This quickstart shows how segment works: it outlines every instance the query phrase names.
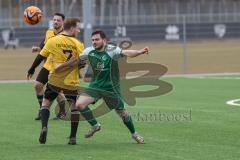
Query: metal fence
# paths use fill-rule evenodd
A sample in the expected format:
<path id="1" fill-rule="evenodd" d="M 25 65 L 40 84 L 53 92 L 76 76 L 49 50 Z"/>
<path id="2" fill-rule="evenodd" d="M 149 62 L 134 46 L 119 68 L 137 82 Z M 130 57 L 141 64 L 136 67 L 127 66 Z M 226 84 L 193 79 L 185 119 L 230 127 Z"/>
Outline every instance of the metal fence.
<path id="1" fill-rule="evenodd" d="M 236 22 L 240 20 L 240 0 L 189 0 L 185 1 L 181 0 L 88 0 L 92 2 L 92 13 L 94 18 L 93 23 L 95 25 L 111 25 L 122 24 L 126 25 L 145 24 L 161 24 L 165 23 L 182 22 L 181 18 L 184 14 L 186 17 L 186 21 L 190 23 L 201 23 L 221 21 L 226 22 Z M 38 6 L 44 12 L 44 21 L 38 25 L 47 26 L 48 21 L 54 12 L 63 12 L 66 16 L 77 17 L 83 17 L 83 0 L 7 0 L 0 0 L 0 27 L 6 27 L 10 26 L 19 27 L 23 27 L 24 25 L 22 21 L 23 12 L 26 7 L 32 5 Z"/>
<path id="2" fill-rule="evenodd" d="M 103 23 L 109 25 L 101 25 L 99 17 L 95 17 L 95 22 L 100 22 L 92 26 L 94 30 L 96 28 L 101 28 L 105 30 L 110 40 L 130 39 L 134 44 L 133 48 L 137 44 L 137 49 L 145 45 L 149 45 L 151 49 L 151 54 L 154 54 L 147 59 L 141 60 L 143 61 L 147 60 L 153 62 L 160 63 L 167 66 L 170 74 L 193 73 L 211 73 L 234 72 L 239 72 L 239 67 L 240 49 L 239 45 L 240 41 L 240 15 L 236 13 L 231 14 L 218 14 L 186 15 L 172 16 L 174 15 L 139 16 L 132 19 L 129 17 L 124 17 L 127 23 L 121 23 L 116 19 L 110 17 Z M 23 24 L 23 26 L 15 27 L 15 36 L 18 40 L 20 47 L 28 47 L 39 44 L 44 37 L 44 33 L 48 27 L 48 21 L 46 20 L 38 25 L 30 26 Z M 11 27 L 10 26 L 0 28 L 0 34 L 1 32 Z M 3 37 L 0 35 L 0 46 L 3 47 Z M 84 27 L 82 30 L 79 39 L 83 40 Z M 22 23 L 22 20 L 16 19 L 17 22 Z M 153 23 L 153 21 L 157 22 L 159 23 Z"/>
<path id="3" fill-rule="evenodd" d="M 107 25 L 93 25 L 93 29 L 97 28 L 101 28 L 105 30 L 110 38 L 123 37 L 128 37 L 135 41 L 156 41 L 154 40 L 163 41 L 176 41 L 176 40 L 180 41 L 184 39 L 184 37 L 191 40 L 217 39 L 221 38 L 228 39 L 236 39 L 240 38 L 240 24 L 238 20 L 235 21 L 235 17 L 240 18 L 240 14 L 229 14 L 226 16 L 220 17 L 217 15 L 210 21 L 205 21 L 201 23 L 197 20 L 196 15 L 185 15 L 177 17 L 169 16 L 143 17 L 134 20 L 144 21 L 144 23 L 139 22 L 136 25 L 135 23 L 121 24 L 117 21 L 110 23 Z M 38 43 L 44 36 L 44 32 L 48 27 L 49 21 L 46 20 L 40 24 L 32 26 L 27 25 L 23 24 L 23 26 L 15 27 L 16 32 L 16 36 L 20 41 L 20 45 L 25 46 L 29 46 L 33 43 Z M 162 23 L 145 23 L 147 21 L 151 22 L 151 18 L 157 19 Z M 210 16 L 205 14 L 198 16 L 199 19 L 203 19 Z M 11 25 L 6 27 L 0 27 L 0 31 L 2 31 L 11 28 Z M 3 39 L 4 38 L 0 37 L 0 45 L 4 44 L 3 43 Z M 83 39 L 82 33 L 80 39 Z M 82 32 L 84 32 L 84 28 L 82 28 Z"/>
<path id="4" fill-rule="evenodd" d="M 183 17 L 187 24 L 188 23 L 193 23 L 197 24 L 206 23 L 233 23 L 240 22 L 240 13 L 231 13 L 226 14 L 201 14 L 197 15 L 197 14 L 193 15 L 189 14 L 175 15 L 149 15 L 135 16 L 131 16 L 113 17 L 107 16 L 102 19 L 102 17 L 97 16 L 93 17 L 93 25 L 97 26 L 118 25 L 150 25 L 171 24 L 179 24 L 183 23 Z M 31 27 L 24 23 L 22 18 L 2 19 L 4 18 L 0 19 L 0 28 L 7 28 L 11 26 L 16 27 Z M 48 27 L 49 23 L 50 20 L 51 22 L 52 17 L 44 17 L 44 19 L 36 26 L 47 27 Z M 79 18 L 82 19 L 82 17 Z"/>

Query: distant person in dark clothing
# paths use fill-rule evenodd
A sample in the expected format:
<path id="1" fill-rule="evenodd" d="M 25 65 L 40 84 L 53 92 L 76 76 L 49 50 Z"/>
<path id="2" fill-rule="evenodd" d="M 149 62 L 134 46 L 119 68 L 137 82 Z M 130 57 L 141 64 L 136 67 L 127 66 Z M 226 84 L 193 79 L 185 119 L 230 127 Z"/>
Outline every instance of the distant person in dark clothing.
<path id="1" fill-rule="evenodd" d="M 10 42 L 11 40 L 15 40 L 15 31 L 14 27 L 12 27 L 10 28 L 9 37 Z"/>
<path id="2" fill-rule="evenodd" d="M 15 31 L 14 27 L 10 27 L 7 31 L 6 29 L 5 35 L 4 46 L 5 49 L 8 49 L 9 46 L 12 46 L 14 50 L 18 45 L 18 40 L 15 36 Z"/>

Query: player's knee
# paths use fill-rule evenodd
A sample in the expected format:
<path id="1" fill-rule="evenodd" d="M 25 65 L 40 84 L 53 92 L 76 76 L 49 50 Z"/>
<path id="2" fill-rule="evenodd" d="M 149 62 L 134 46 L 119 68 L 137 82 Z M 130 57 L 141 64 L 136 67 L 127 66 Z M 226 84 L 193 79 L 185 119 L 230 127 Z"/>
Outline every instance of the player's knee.
<path id="1" fill-rule="evenodd" d="M 86 106 L 86 105 L 78 101 L 77 101 L 75 105 L 75 107 L 79 110 L 81 110 L 85 108 Z"/>
<path id="2" fill-rule="evenodd" d="M 42 92 L 43 90 L 43 84 L 39 82 L 36 81 L 34 84 L 34 89 L 35 87 L 36 92 Z"/>
<path id="3" fill-rule="evenodd" d="M 59 93 L 58 98 L 57 96 L 57 101 L 60 102 L 64 101 L 65 99 L 65 97 L 63 93 Z"/>
<path id="4" fill-rule="evenodd" d="M 52 103 L 52 101 L 45 98 L 44 98 L 42 102 L 42 106 L 47 107 L 45 108 L 50 108 L 50 107 Z"/>

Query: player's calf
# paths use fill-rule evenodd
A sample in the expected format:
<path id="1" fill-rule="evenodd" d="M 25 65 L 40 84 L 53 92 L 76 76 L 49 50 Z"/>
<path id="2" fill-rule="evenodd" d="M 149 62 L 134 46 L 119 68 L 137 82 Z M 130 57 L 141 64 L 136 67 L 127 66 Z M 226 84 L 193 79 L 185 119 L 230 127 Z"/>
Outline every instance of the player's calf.
<path id="1" fill-rule="evenodd" d="M 139 144 L 143 144 L 145 143 L 143 137 L 140 136 L 135 130 L 135 129 L 132 118 L 131 117 L 128 113 L 129 112 L 125 109 L 120 109 L 122 110 L 116 110 L 117 114 L 122 118 L 123 122 L 125 125 L 129 130 L 132 135 L 132 138 Z"/>

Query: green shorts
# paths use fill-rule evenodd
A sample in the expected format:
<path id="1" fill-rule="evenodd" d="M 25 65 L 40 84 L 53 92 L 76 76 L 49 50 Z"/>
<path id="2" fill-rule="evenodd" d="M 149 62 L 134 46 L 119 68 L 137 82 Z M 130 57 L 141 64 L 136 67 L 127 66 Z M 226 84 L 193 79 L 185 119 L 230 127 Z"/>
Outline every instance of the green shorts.
<path id="1" fill-rule="evenodd" d="M 86 95 L 90 96 L 95 99 L 95 103 L 96 102 L 100 99 L 103 98 L 103 99 L 108 107 L 108 108 L 113 109 L 120 110 L 124 109 L 124 103 L 121 95 L 119 91 L 117 90 L 111 89 L 107 89 L 91 88 L 87 88 L 83 94 L 88 94 Z"/>

